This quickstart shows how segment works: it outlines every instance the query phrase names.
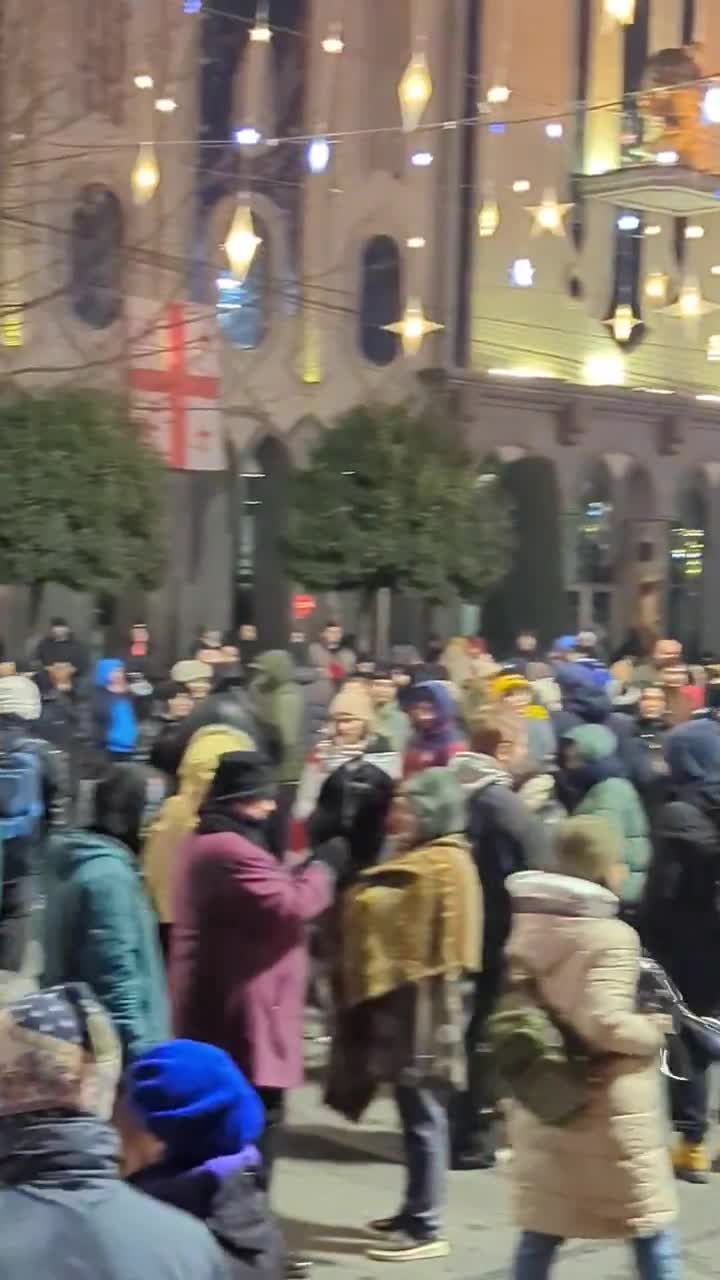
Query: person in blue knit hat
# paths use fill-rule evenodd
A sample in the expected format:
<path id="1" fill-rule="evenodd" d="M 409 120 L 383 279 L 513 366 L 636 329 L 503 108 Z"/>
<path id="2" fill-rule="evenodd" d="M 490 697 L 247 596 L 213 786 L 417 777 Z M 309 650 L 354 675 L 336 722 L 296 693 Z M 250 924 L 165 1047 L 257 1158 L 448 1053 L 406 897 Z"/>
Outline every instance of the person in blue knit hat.
<path id="1" fill-rule="evenodd" d="M 257 1094 L 228 1054 L 217 1046 L 181 1039 L 158 1045 L 135 1059 L 126 1071 L 122 1096 L 116 1117 L 123 1144 L 125 1175 L 135 1187 L 204 1221 L 226 1251 L 233 1280 L 281 1280 L 285 1266 L 283 1241 L 256 1180 L 262 1160 L 255 1144 L 261 1137 L 265 1122 L 264 1108 Z"/>

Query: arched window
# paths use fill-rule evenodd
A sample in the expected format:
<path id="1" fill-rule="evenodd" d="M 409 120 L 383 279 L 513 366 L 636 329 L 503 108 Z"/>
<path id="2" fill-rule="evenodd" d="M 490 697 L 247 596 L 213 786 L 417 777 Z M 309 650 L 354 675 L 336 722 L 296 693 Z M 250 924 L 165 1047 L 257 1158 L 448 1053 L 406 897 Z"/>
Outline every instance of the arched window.
<path id="1" fill-rule="evenodd" d="M 124 220 L 121 202 L 114 192 L 100 182 L 83 186 L 78 195 L 72 212 L 70 262 L 72 308 L 77 317 L 95 329 L 106 329 L 119 317 L 122 306 L 122 291 L 124 256 Z"/>
<path id="2" fill-rule="evenodd" d="M 269 253 L 267 226 L 253 213 L 253 222 L 255 233 L 263 241 L 258 246 L 246 279 L 240 284 L 227 269 L 218 273 L 216 281 L 216 306 L 219 326 L 226 340 L 239 349 L 251 350 L 259 346 L 267 332 L 268 322 Z"/>
<path id="3" fill-rule="evenodd" d="M 363 251 L 360 307 L 360 344 L 363 354 L 370 362 L 381 366 L 390 364 L 397 355 L 399 344 L 399 336 L 386 331 L 383 327 L 400 319 L 401 303 L 400 255 L 397 244 L 391 237 L 380 235 L 372 238 L 366 243 Z"/>

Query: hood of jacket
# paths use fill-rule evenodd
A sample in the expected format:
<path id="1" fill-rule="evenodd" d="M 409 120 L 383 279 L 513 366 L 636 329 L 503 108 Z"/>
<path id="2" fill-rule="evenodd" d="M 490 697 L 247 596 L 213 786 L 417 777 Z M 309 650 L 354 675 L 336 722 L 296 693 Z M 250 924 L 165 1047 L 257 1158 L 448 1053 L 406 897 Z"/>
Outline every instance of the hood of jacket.
<path id="1" fill-rule="evenodd" d="M 472 795 L 492 785 L 498 785 L 509 788 L 512 782 L 511 775 L 499 765 L 495 758 L 487 755 L 468 751 L 458 753 L 450 762 L 449 767 L 457 778 L 467 795 Z"/>
<path id="2" fill-rule="evenodd" d="M 297 677 L 295 665 L 290 654 L 283 650 L 272 650 L 264 653 L 255 659 L 252 665 L 256 680 L 261 683 L 263 689 L 269 692 L 287 684 L 297 682 Z"/>
<path id="3" fill-rule="evenodd" d="M 408 696 L 408 702 L 410 706 L 419 702 L 428 702 L 432 704 L 436 713 L 436 728 L 446 728 L 456 723 L 458 716 L 458 709 L 449 687 L 445 683 L 438 681 L 426 681 L 414 685 Z"/>
<path id="4" fill-rule="evenodd" d="M 611 730 L 604 726 L 598 724 L 592 725 L 587 724 L 570 729 L 564 736 L 566 741 L 574 743 L 578 754 L 584 764 L 605 760 L 615 755 L 617 750 L 617 739 Z"/>
<path id="5" fill-rule="evenodd" d="M 95 671 L 95 684 L 97 688 L 107 689 L 112 675 L 118 670 L 123 668 L 122 660 L 110 658 L 104 658 L 97 661 Z"/>
<path id="6" fill-rule="evenodd" d="M 678 787 L 689 785 L 714 789 L 720 787 L 720 731 L 713 721 L 697 720 L 673 729 L 666 739 L 666 756 L 670 769 L 672 781 Z"/>
<path id="7" fill-rule="evenodd" d="M 214 777 L 219 760 L 223 755 L 238 751 L 249 752 L 254 750 L 254 743 L 248 734 L 224 724 L 211 724 L 198 729 L 189 742 L 181 761 L 179 769 L 180 795 L 191 801 L 196 801 L 198 806 L 203 799 Z"/>
<path id="8" fill-rule="evenodd" d="M 592 882 L 551 872 L 528 871 L 514 874 L 505 882 L 512 904 L 513 928 L 508 949 L 510 959 L 519 960 L 531 973 L 540 977 L 558 968 L 579 947 L 579 922 L 611 920 L 617 916 L 620 901 L 609 890 Z"/>
<path id="9" fill-rule="evenodd" d="M 47 869 L 60 881 L 67 879 L 81 870 L 93 866 L 93 870 L 102 870 L 99 864 L 104 861 L 111 861 L 122 864 L 135 874 L 135 862 L 132 852 L 121 842 L 95 832 L 78 829 L 53 837 L 49 843 L 47 858 Z"/>

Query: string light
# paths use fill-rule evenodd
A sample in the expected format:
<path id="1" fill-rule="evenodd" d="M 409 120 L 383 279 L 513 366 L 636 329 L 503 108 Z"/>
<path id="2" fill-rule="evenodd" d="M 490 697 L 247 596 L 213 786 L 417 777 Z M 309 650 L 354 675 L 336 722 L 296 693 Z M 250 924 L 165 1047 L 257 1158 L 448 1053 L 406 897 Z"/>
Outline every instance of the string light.
<path id="1" fill-rule="evenodd" d="M 720 86 L 716 85 L 710 85 L 705 92 L 703 104 L 703 112 L 706 120 L 712 124 L 716 124 L 720 123 Z"/>
<path id="2" fill-rule="evenodd" d="M 660 271 L 656 271 L 648 274 L 646 278 L 644 289 L 645 297 L 651 301 L 664 303 L 667 297 L 668 279 L 666 274 Z"/>
<path id="3" fill-rule="evenodd" d="M 703 238 L 705 234 L 705 230 L 700 224 L 690 224 L 685 229 L 685 238 L 688 240 L 698 240 Z"/>
<path id="4" fill-rule="evenodd" d="M 185 14 L 196 14 L 201 12 L 203 0 L 183 0 L 183 10 Z"/>
<path id="5" fill-rule="evenodd" d="M 342 53 L 344 49 L 344 42 L 342 38 L 342 29 L 339 23 L 334 23 L 328 28 L 328 33 L 322 42 L 322 48 L 325 53 L 335 55 Z"/>
<path id="6" fill-rule="evenodd" d="M 678 153 L 674 150 L 664 150 L 657 153 L 655 158 L 658 165 L 665 166 L 671 166 L 677 164 L 679 159 Z"/>
<path id="7" fill-rule="evenodd" d="M 412 249 L 423 249 L 426 245 L 426 241 L 424 237 L 420 236 L 412 236 L 406 239 L 406 247 Z"/>
<path id="8" fill-rule="evenodd" d="M 155 194 L 160 180 L 160 174 L 154 147 L 151 142 L 143 142 L 139 146 L 135 162 L 131 174 L 131 186 L 135 203 L 140 206 L 149 202 Z"/>
<path id="9" fill-rule="evenodd" d="M 155 102 L 155 107 L 158 112 L 168 114 L 173 113 L 177 108 L 177 100 L 172 96 L 168 95 L 163 97 L 157 98 Z"/>
<path id="10" fill-rule="evenodd" d="M 239 197 L 238 203 L 224 247 L 233 276 L 240 284 L 245 281 L 258 248 L 263 240 L 255 234 L 253 220 L 248 196 Z"/>
<path id="11" fill-rule="evenodd" d="M 676 317 L 687 319 L 695 319 L 717 309 L 716 304 L 711 303 L 703 297 L 698 281 L 693 277 L 687 277 L 683 282 L 676 302 L 664 308 L 664 313 Z"/>
<path id="12" fill-rule="evenodd" d="M 707 352 L 707 360 L 710 362 L 720 362 L 720 334 L 715 334 L 708 337 Z"/>
<path id="13" fill-rule="evenodd" d="M 644 227 L 644 236 L 650 237 L 659 236 L 662 232 L 662 226 L 655 224 L 650 224 Z"/>
<path id="14" fill-rule="evenodd" d="M 429 334 L 443 329 L 444 325 L 428 320 L 425 316 L 420 298 L 415 297 L 408 300 L 402 319 L 398 322 L 383 327 L 386 331 L 394 333 L 400 336 L 405 355 L 411 357 L 417 355 L 421 348 L 425 337 Z"/>
<path id="15" fill-rule="evenodd" d="M 247 126 L 236 130 L 234 136 L 236 143 L 241 146 L 254 147 L 260 143 L 262 136 L 259 130 L 252 126 Z"/>
<path id="16" fill-rule="evenodd" d="M 140 72 L 134 76 L 134 86 L 141 90 L 151 90 L 154 86 L 154 81 L 152 76 L 146 72 Z"/>
<path id="17" fill-rule="evenodd" d="M 413 153 L 411 157 L 411 164 L 416 167 L 428 167 L 432 165 L 433 161 L 433 154 L 428 151 L 419 151 Z"/>
<path id="18" fill-rule="evenodd" d="M 615 352 L 592 354 L 585 359 L 582 369 L 583 379 L 586 384 L 592 386 L 623 386 L 625 379 L 625 369 L 622 354 Z"/>
<path id="19" fill-rule="evenodd" d="M 533 286 L 534 282 L 535 268 L 530 259 L 524 258 L 515 260 L 511 269 L 511 280 L 513 285 L 522 288 L 528 288 Z"/>
<path id="20" fill-rule="evenodd" d="M 316 175 L 325 172 L 328 166 L 330 158 L 330 145 L 326 138 L 320 137 L 316 137 L 309 145 L 307 155 L 309 170 Z"/>
<path id="21" fill-rule="evenodd" d="M 506 104 L 509 100 L 512 92 L 508 86 L 500 84 L 494 84 L 487 91 L 486 98 L 487 102 L 492 105 L 501 105 Z"/>
<path id="22" fill-rule="evenodd" d="M 551 189 L 547 189 L 544 194 L 540 205 L 527 207 L 528 212 L 533 215 L 534 221 L 531 234 L 535 236 L 545 233 L 561 236 L 565 234 L 564 220 L 568 211 L 573 207 L 572 203 L 559 203 L 555 192 Z"/>
<path id="23" fill-rule="evenodd" d="M 560 122 L 549 122 L 545 127 L 545 132 L 548 138 L 555 140 L 563 138 L 564 132 L 564 125 Z"/>
<path id="24" fill-rule="evenodd" d="M 490 198 L 484 200 L 478 213 L 478 235 L 482 238 L 489 238 L 495 235 L 500 224 L 500 212 L 498 204 L 495 199 Z"/>
<path id="25" fill-rule="evenodd" d="M 255 24 L 251 29 L 249 35 L 249 40 L 256 43 L 269 44 L 272 38 L 272 34 L 266 16 L 258 16 Z"/>
<path id="26" fill-rule="evenodd" d="M 530 190 L 531 184 L 529 180 L 525 179 L 519 179 L 513 182 L 512 187 L 513 192 L 517 194 L 525 193 Z"/>
<path id="27" fill-rule="evenodd" d="M 631 304 L 617 304 L 613 316 L 603 322 L 611 328 L 613 336 L 618 343 L 624 344 L 630 341 L 634 328 L 643 322 L 635 316 Z"/>
<path id="28" fill-rule="evenodd" d="M 606 15 L 622 25 L 632 25 L 635 18 L 635 0 L 605 0 L 604 7 Z"/>
<path id="29" fill-rule="evenodd" d="M 624 214 L 619 217 L 617 221 L 617 226 L 620 231 L 635 231 L 639 229 L 640 225 L 640 218 L 634 214 Z"/>
<path id="30" fill-rule="evenodd" d="M 425 54 L 417 51 L 411 58 L 398 84 L 398 96 L 402 115 L 403 127 L 406 132 L 412 132 L 417 128 L 432 96 L 433 86 Z"/>

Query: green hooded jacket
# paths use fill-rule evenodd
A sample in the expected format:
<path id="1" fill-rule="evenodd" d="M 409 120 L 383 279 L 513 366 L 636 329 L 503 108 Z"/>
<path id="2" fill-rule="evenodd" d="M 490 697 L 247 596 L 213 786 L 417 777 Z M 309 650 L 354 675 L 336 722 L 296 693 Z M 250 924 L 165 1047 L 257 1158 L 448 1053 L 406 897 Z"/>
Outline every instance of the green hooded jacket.
<path id="1" fill-rule="evenodd" d="M 103 835 L 75 829 L 50 839 L 44 865 L 46 903 L 43 922 L 44 971 L 41 984 L 46 987 L 74 981 L 87 982 L 107 1011 L 122 1043 L 126 1060 L 171 1037 L 165 973 L 158 940 L 157 925 L 132 853 L 121 843 Z"/>
<path id="2" fill-rule="evenodd" d="M 289 654 L 282 650 L 272 650 L 260 655 L 253 664 L 256 674 L 249 688 L 254 708 L 260 720 L 274 729 L 281 743 L 282 753 L 274 774 L 276 783 L 293 783 L 299 780 L 304 760 L 302 733 L 304 712 L 303 692 L 297 681 L 294 664 Z"/>
<path id="3" fill-rule="evenodd" d="M 618 742 L 611 730 L 602 725 L 587 724 L 577 727 L 565 735 L 566 740 L 574 743 L 582 763 L 583 772 L 596 773 L 598 780 L 592 783 L 574 812 L 577 816 L 588 815 L 606 818 L 614 825 L 623 842 L 623 860 L 627 868 L 627 877 L 620 896 L 624 903 L 636 904 L 642 896 L 652 851 L 647 816 L 636 789 L 628 779 L 620 776 L 603 776 L 605 763 L 615 756 Z"/>

